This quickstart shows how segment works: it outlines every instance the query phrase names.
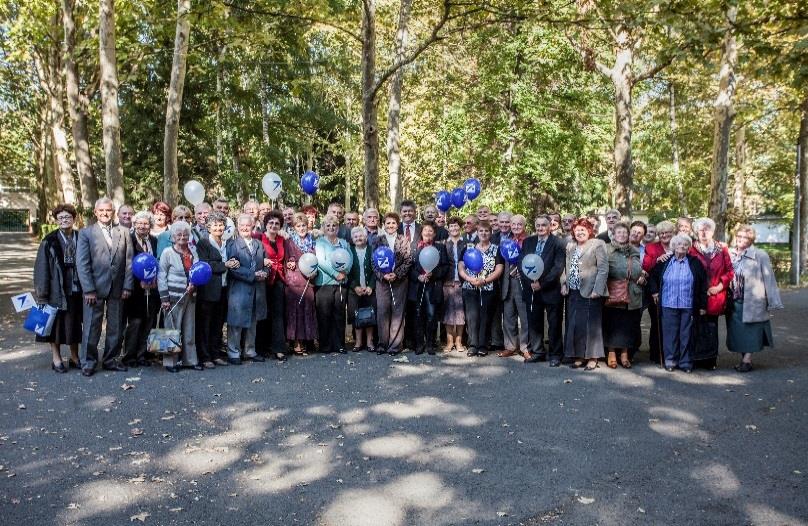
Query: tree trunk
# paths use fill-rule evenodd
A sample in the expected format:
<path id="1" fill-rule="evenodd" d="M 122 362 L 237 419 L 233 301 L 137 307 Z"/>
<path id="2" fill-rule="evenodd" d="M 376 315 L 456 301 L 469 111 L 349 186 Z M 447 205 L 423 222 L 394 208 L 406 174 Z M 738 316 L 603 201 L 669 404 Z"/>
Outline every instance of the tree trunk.
<path id="1" fill-rule="evenodd" d="M 174 53 L 167 102 L 164 144 L 164 183 L 163 198 L 172 207 L 176 205 L 179 197 L 178 152 L 178 136 L 181 112 L 190 33 L 190 0 L 178 0 Z"/>
<path id="2" fill-rule="evenodd" d="M 266 80 L 262 70 L 259 66 L 257 69 L 257 73 L 259 77 L 260 88 L 259 92 L 262 115 L 262 138 L 264 146 L 269 146 L 270 141 L 269 138 L 269 106 Z"/>
<path id="3" fill-rule="evenodd" d="M 615 169 L 615 188 L 614 195 L 616 208 L 626 217 L 631 217 L 632 211 L 631 202 L 633 183 L 634 169 L 632 155 L 632 108 L 633 64 L 634 54 L 629 32 L 625 25 L 620 25 L 617 30 L 616 52 L 615 63 L 611 71 L 611 78 L 614 90 L 615 122 L 616 126 L 613 153 Z"/>
<path id="4" fill-rule="evenodd" d="M 216 109 L 215 116 L 216 138 L 216 156 L 217 174 L 221 171 L 224 160 L 223 118 L 224 90 L 224 70 L 223 61 L 226 54 L 226 45 L 220 46 L 216 67 Z"/>
<path id="5" fill-rule="evenodd" d="M 714 126 L 713 149 L 710 192 L 709 215 L 716 223 L 716 239 L 724 241 L 726 228 L 727 188 L 730 133 L 735 114 L 732 100 L 736 89 L 735 68 L 737 64 L 737 45 L 733 29 L 737 13 L 737 7 L 729 6 L 726 13 L 726 17 L 729 24 L 725 33 L 719 79 L 719 91 L 714 106 Z"/>
<path id="6" fill-rule="evenodd" d="M 509 168 L 515 163 L 517 139 L 517 128 L 518 112 L 514 101 L 518 83 L 521 77 L 521 71 L 522 53 L 520 48 L 516 52 L 515 62 L 513 71 L 514 75 L 513 83 L 510 87 L 507 94 L 508 99 L 506 104 L 506 108 L 508 121 L 508 135 L 506 151 L 503 156 L 504 162 Z M 514 41 L 518 38 L 519 32 L 519 25 L 513 24 L 509 29 L 511 37 Z"/>
<path id="7" fill-rule="evenodd" d="M 798 142 L 801 154 L 801 161 L 799 167 L 799 176 L 801 192 L 800 211 L 800 260 L 802 263 L 801 267 L 804 271 L 808 266 L 808 200 L 805 196 L 808 186 L 808 161 L 805 160 L 808 155 L 808 96 L 807 94 L 801 105 L 801 116 Z"/>
<path id="8" fill-rule="evenodd" d="M 86 103 L 82 98 L 80 90 L 79 71 L 75 58 L 76 32 L 75 22 L 73 11 L 75 0 L 61 0 L 62 10 L 62 19 L 64 31 L 64 41 L 63 46 L 67 101 L 68 110 L 71 122 L 71 127 L 76 163 L 80 186 L 82 207 L 85 211 L 93 208 L 98 196 L 97 183 L 93 171 L 92 160 L 90 152 L 87 119 Z"/>
<path id="9" fill-rule="evenodd" d="M 123 171 L 121 153 L 120 124 L 118 102 L 118 85 L 116 52 L 114 0 L 100 0 L 99 35 L 101 86 L 103 144 L 105 164 L 107 196 L 112 199 L 116 208 L 125 202 L 125 196 L 123 182 Z"/>
<path id="10" fill-rule="evenodd" d="M 747 142 L 745 135 L 745 127 L 741 126 L 736 132 L 735 151 L 735 162 L 736 168 L 734 174 L 733 203 L 734 213 L 734 217 L 739 221 L 745 222 L 746 213 L 744 204 L 746 181 Z"/>
<path id="11" fill-rule="evenodd" d="M 379 151 L 378 118 L 374 88 L 375 80 L 376 39 L 375 16 L 375 0 L 363 0 L 362 37 L 362 54 L 361 58 L 362 78 L 362 111 L 363 143 L 365 163 L 364 172 L 365 202 L 366 207 L 378 208 L 379 200 L 379 170 L 378 163 Z"/>
<path id="12" fill-rule="evenodd" d="M 391 79 L 388 115 L 388 130 L 387 145 L 390 200 L 391 209 L 398 210 L 402 200 L 401 185 L 400 134 L 400 115 L 402 95 L 402 87 L 405 68 L 401 67 L 394 74 Z M 400 7 L 398 27 L 395 39 L 395 62 L 403 59 L 407 44 L 409 20 L 412 4 L 412 0 L 400 0 Z"/>
<path id="13" fill-rule="evenodd" d="M 676 185 L 679 204 L 682 215 L 688 216 L 688 209 L 684 190 L 684 186 L 680 176 L 680 158 L 677 133 L 678 127 L 676 119 L 675 90 L 673 83 L 669 83 L 668 87 L 669 93 L 669 116 L 671 140 L 672 169 L 674 180 Z"/>

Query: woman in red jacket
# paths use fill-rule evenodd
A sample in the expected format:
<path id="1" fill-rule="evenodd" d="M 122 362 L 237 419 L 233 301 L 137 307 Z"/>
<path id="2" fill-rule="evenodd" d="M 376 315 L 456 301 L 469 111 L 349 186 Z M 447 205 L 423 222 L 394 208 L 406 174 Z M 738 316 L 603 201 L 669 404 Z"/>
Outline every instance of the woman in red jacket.
<path id="1" fill-rule="evenodd" d="M 719 316 L 724 315 L 727 298 L 727 291 L 734 276 L 734 272 L 728 247 L 724 244 L 714 240 L 716 226 L 714 221 L 708 218 L 700 218 L 694 224 L 697 236 L 697 240 L 690 249 L 690 255 L 695 256 L 704 266 L 708 279 L 707 304 L 706 314 L 702 316 L 695 316 L 691 351 L 695 364 L 710 369 L 715 369 L 718 355 L 719 342 L 717 325 Z"/>
<path id="2" fill-rule="evenodd" d="M 258 322 L 256 333 L 256 347 L 259 353 L 267 355 L 272 353 L 278 361 L 285 361 L 287 349 L 284 318 L 285 296 L 285 269 L 284 265 L 285 251 L 284 239 L 280 234 L 284 221 L 283 214 L 276 209 L 271 211 L 264 217 L 265 233 L 256 232 L 252 235 L 262 242 L 267 256 L 264 263 L 269 270 L 269 275 L 266 282 L 267 319 Z"/>

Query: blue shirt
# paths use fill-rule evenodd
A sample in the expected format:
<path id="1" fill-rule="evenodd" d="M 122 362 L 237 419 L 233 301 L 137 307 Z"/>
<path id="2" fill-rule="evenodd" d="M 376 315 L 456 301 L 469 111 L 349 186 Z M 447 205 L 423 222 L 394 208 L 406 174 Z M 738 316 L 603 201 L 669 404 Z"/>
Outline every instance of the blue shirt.
<path id="1" fill-rule="evenodd" d="M 693 301 L 693 287 L 694 277 L 690 269 L 688 258 L 685 257 L 680 260 L 675 257 L 672 257 L 663 274 L 663 284 L 660 303 L 662 307 L 680 309 L 691 309 Z"/>
<path id="2" fill-rule="evenodd" d="M 320 236 L 315 243 L 315 253 L 317 257 L 319 270 L 315 280 L 315 286 L 334 285 L 340 285 L 346 283 L 346 279 L 340 282 L 335 279 L 338 272 L 333 266 L 331 260 L 331 255 L 335 249 L 341 247 L 347 251 L 349 248 L 348 242 L 341 238 L 337 238 L 337 244 L 333 245 L 325 236 Z"/>

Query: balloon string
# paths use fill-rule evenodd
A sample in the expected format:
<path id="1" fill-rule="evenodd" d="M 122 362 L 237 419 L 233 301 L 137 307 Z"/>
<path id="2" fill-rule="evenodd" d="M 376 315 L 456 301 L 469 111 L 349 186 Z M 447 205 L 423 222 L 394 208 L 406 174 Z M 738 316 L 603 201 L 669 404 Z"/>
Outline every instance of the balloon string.
<path id="1" fill-rule="evenodd" d="M 302 302 L 303 298 L 306 292 L 310 282 L 310 278 L 307 278 L 306 284 L 302 293 L 300 297 L 298 303 L 298 305 L 299 307 Z"/>
<path id="2" fill-rule="evenodd" d="M 388 282 L 388 283 L 390 290 L 392 303 L 394 308 L 396 308 L 396 303 L 391 282 Z"/>

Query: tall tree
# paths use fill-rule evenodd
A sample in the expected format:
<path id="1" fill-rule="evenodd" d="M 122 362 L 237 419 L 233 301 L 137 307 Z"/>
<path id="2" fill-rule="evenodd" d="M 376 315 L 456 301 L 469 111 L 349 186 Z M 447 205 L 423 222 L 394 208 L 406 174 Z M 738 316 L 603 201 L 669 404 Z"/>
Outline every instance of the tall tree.
<path id="1" fill-rule="evenodd" d="M 190 32 L 190 12 L 191 4 L 190 0 L 178 0 L 176 29 L 174 50 L 167 101 L 164 144 L 164 187 L 163 196 L 167 203 L 173 206 L 177 204 L 179 191 L 179 181 L 177 160 L 178 150 L 178 138 L 187 60 Z"/>
<path id="2" fill-rule="evenodd" d="M 402 96 L 402 87 L 405 69 L 401 67 L 394 74 L 390 83 L 390 93 L 388 109 L 388 129 L 387 146 L 389 181 L 390 207 L 395 210 L 399 209 L 402 198 L 401 185 L 400 129 L 400 120 Z M 395 60 L 400 63 L 404 57 L 408 39 L 409 21 L 412 4 L 412 0 L 400 0 L 400 7 L 398 25 L 395 40 Z"/>
<path id="3" fill-rule="evenodd" d="M 125 202 L 125 197 L 121 148 L 120 117 L 119 119 L 117 61 L 116 53 L 115 6 L 114 0 L 100 0 L 99 25 L 99 46 L 101 81 L 101 106 L 107 196 L 111 198 L 117 208 Z"/>

